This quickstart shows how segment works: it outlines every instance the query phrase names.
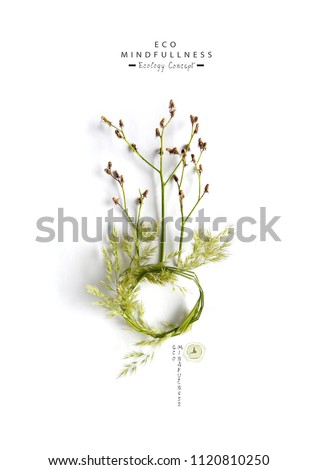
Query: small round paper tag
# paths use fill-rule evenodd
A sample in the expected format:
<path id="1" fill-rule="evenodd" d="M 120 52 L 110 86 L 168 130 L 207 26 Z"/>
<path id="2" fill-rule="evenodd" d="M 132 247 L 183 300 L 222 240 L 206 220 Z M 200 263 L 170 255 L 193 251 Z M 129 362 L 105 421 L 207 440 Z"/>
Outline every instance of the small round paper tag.
<path id="1" fill-rule="evenodd" d="M 201 344 L 196 342 L 192 342 L 192 343 L 187 344 L 184 350 L 184 355 L 186 359 L 193 362 L 197 362 L 201 360 L 203 356 L 205 351 L 205 347 Z"/>

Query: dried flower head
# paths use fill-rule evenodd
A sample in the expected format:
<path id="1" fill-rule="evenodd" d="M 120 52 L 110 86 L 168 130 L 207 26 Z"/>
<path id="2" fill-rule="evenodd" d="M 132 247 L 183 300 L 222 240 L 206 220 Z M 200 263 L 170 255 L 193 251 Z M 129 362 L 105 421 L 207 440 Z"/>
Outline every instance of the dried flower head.
<path id="1" fill-rule="evenodd" d="M 185 197 L 184 191 L 182 189 L 181 191 L 180 189 L 179 194 L 180 199 L 184 199 Z"/>
<path id="2" fill-rule="evenodd" d="M 123 137 L 121 133 L 117 128 L 115 131 L 116 136 L 120 139 L 124 138 Z"/>
<path id="3" fill-rule="evenodd" d="M 177 147 L 169 148 L 170 147 L 166 148 L 166 151 L 170 154 L 176 155 L 180 155 L 179 151 L 178 151 Z"/>
<path id="4" fill-rule="evenodd" d="M 160 120 L 160 127 L 163 128 L 165 124 L 165 118 L 162 118 L 161 122 Z"/>
<path id="5" fill-rule="evenodd" d="M 114 173 L 112 174 L 115 179 L 119 179 L 119 175 L 120 176 L 118 172 L 116 170 L 112 172 Z"/>
<path id="6" fill-rule="evenodd" d="M 174 181 L 178 183 L 179 179 L 177 175 L 175 173 L 173 176 Z"/>
<path id="7" fill-rule="evenodd" d="M 160 137 L 161 136 L 159 128 L 156 128 L 155 132 L 155 136 L 158 137 Z"/>
<path id="8" fill-rule="evenodd" d="M 108 163 L 108 169 L 111 169 L 112 167 L 112 163 L 110 160 Z"/>
<path id="9" fill-rule="evenodd" d="M 203 171 L 202 163 L 201 165 L 200 163 L 198 170 L 199 173 L 201 174 Z"/>
<path id="10" fill-rule="evenodd" d="M 169 110 L 171 118 L 174 117 L 176 110 L 175 105 L 173 100 L 171 99 L 169 103 Z"/>
<path id="11" fill-rule="evenodd" d="M 192 161 L 195 165 L 196 161 L 196 158 L 194 154 L 191 154 L 191 163 Z"/>
<path id="12" fill-rule="evenodd" d="M 111 175 L 111 170 L 109 168 L 105 168 L 104 171 L 109 175 Z"/>
<path id="13" fill-rule="evenodd" d="M 106 117 L 102 116 L 101 115 L 101 120 L 110 126 L 112 125 L 111 121 L 109 121 Z"/>
<path id="14" fill-rule="evenodd" d="M 193 125 L 198 122 L 198 117 L 196 116 L 190 115 L 190 120 L 192 125 Z"/>
<path id="15" fill-rule="evenodd" d="M 146 190 L 142 193 L 142 195 L 145 199 L 148 195 L 149 194 L 149 190 L 148 189 Z"/>
<path id="16" fill-rule="evenodd" d="M 124 124 L 122 120 L 120 118 L 119 123 L 119 127 L 123 128 L 124 126 Z"/>
<path id="17" fill-rule="evenodd" d="M 137 151 L 137 147 L 136 144 L 132 143 L 131 146 L 135 151 Z"/>
<path id="18" fill-rule="evenodd" d="M 120 175 L 119 180 L 120 184 L 123 184 L 125 182 L 124 179 L 123 175 Z"/>
<path id="19" fill-rule="evenodd" d="M 194 134 L 198 134 L 199 128 L 199 123 L 196 123 L 195 129 L 194 130 Z"/>
<path id="20" fill-rule="evenodd" d="M 207 146 L 207 142 L 203 142 L 201 138 L 199 138 L 198 141 L 198 145 L 201 151 L 202 151 L 206 150 Z"/>
<path id="21" fill-rule="evenodd" d="M 209 184 L 206 184 L 204 189 L 204 193 L 209 193 Z"/>
<path id="22" fill-rule="evenodd" d="M 118 205 L 119 203 L 119 198 L 117 198 L 113 197 L 112 199 L 115 205 Z"/>

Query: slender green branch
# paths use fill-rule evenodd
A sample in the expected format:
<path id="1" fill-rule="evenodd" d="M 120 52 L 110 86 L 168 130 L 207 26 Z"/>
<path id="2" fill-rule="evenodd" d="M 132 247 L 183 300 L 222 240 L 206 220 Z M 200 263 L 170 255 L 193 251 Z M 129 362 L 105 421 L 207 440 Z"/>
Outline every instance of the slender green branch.
<path id="1" fill-rule="evenodd" d="M 126 196 L 125 192 L 124 185 L 123 183 L 120 183 L 121 188 L 123 197 L 124 207 L 127 212 L 128 212 L 127 205 Z"/>
<path id="2" fill-rule="evenodd" d="M 136 228 L 136 253 L 138 257 L 139 255 L 139 250 L 140 246 L 139 241 L 139 225 L 141 213 L 141 210 L 144 202 L 144 198 L 139 188 L 140 199 L 139 197 L 139 204 L 137 213 Z"/>
<path id="3" fill-rule="evenodd" d="M 184 235 L 185 221 L 186 223 L 184 216 L 183 197 L 183 194 L 181 188 L 181 186 L 178 182 L 179 196 L 180 207 L 181 217 L 181 225 L 180 238 L 178 252 L 178 263 L 181 259 L 182 249 Z"/>
<path id="4" fill-rule="evenodd" d="M 144 202 L 144 198 L 139 188 L 140 199 L 139 197 L 139 205 L 138 209 L 136 225 L 137 225 L 137 228 L 140 220 L 141 210 Z"/>
<path id="5" fill-rule="evenodd" d="M 185 162 L 182 162 L 183 164 L 181 175 L 179 186 L 179 190 L 183 189 L 181 188 L 184 176 L 185 166 L 186 166 Z"/>
<path id="6" fill-rule="evenodd" d="M 128 210 L 123 207 L 119 202 L 114 203 L 119 206 L 125 215 L 127 219 L 134 229 L 136 230 L 136 226 L 133 220 L 129 215 Z"/>
<path id="7" fill-rule="evenodd" d="M 136 153 L 140 158 L 157 172 L 159 173 L 159 169 L 150 162 L 144 157 L 142 155 L 138 150 L 136 146 L 128 141 L 128 140 L 124 132 L 123 128 L 120 128 L 116 126 L 112 123 L 110 121 L 106 120 L 105 123 L 106 121 L 108 125 L 113 128 L 121 135 L 123 139 L 131 149 L 134 153 Z M 116 134 L 117 136 L 119 135 L 117 134 Z"/>
<path id="8" fill-rule="evenodd" d="M 163 151 L 164 145 L 164 131 L 165 127 L 163 125 L 160 140 L 160 173 L 161 195 L 161 224 L 160 245 L 160 249 L 159 262 L 163 262 L 164 257 L 165 239 L 165 219 L 164 221 L 165 215 L 165 187 L 163 173 L 163 157 L 164 149 Z"/>
<path id="9" fill-rule="evenodd" d="M 181 225 L 180 238 L 178 252 L 178 262 L 181 260 L 182 250 L 183 241 L 184 237 L 184 233 L 185 225 L 186 221 L 184 215 L 183 201 L 184 195 L 182 190 L 182 186 L 184 175 L 186 163 L 185 159 L 185 155 L 183 159 L 182 157 L 179 163 L 183 164 L 180 182 L 178 182 L 179 196 L 180 209 L 181 215 Z M 192 121 L 191 133 L 189 141 L 187 145 L 186 146 L 186 151 L 189 151 L 194 135 L 196 132 L 194 127 L 194 123 Z"/>
<path id="10" fill-rule="evenodd" d="M 198 165 L 199 163 L 203 153 L 203 150 L 202 151 L 201 149 L 200 154 L 198 158 L 197 163 Z"/>
<path id="11" fill-rule="evenodd" d="M 161 121 L 162 125 L 161 124 L 162 129 L 160 137 L 160 167 L 159 174 L 160 172 L 161 195 L 161 224 L 160 245 L 160 250 L 159 261 L 163 263 L 164 257 L 166 236 L 165 233 L 165 184 L 163 170 L 163 166 L 164 144 L 164 132 L 166 128 L 170 122 L 173 116 L 172 115 L 165 125 L 163 120 Z"/>
<path id="12" fill-rule="evenodd" d="M 199 163 L 203 153 L 203 150 L 201 150 L 200 154 L 197 161 L 193 160 L 195 163 L 194 162 L 195 168 L 195 170 L 197 174 L 198 178 L 198 198 L 200 198 L 202 186 L 201 185 L 201 171 L 202 171 L 200 166 Z"/>
<path id="13" fill-rule="evenodd" d="M 204 191 L 201 196 L 200 196 L 198 200 L 188 215 L 185 219 L 185 221 L 186 223 L 191 216 L 194 211 L 202 199 L 205 193 Z"/>
<path id="14" fill-rule="evenodd" d="M 171 179 L 179 167 L 182 162 L 182 159 L 180 159 L 178 163 L 170 175 L 167 179 L 164 184 L 166 185 Z"/>
<path id="15" fill-rule="evenodd" d="M 186 148 L 187 151 L 190 151 L 190 147 L 194 136 L 195 135 L 195 131 L 194 124 L 192 124 L 191 135 L 191 136 Z"/>

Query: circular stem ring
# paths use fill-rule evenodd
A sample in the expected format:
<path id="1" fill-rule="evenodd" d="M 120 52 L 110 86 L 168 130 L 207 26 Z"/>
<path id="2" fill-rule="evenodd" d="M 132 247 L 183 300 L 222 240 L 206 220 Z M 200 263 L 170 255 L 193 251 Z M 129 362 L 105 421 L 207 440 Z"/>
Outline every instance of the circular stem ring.
<path id="1" fill-rule="evenodd" d="M 199 296 L 194 306 L 180 325 L 164 332 L 160 332 L 150 329 L 144 329 L 140 330 L 136 324 L 130 323 L 128 319 L 126 319 L 130 324 L 131 327 L 135 330 L 156 338 L 160 338 L 177 336 L 185 332 L 190 326 L 193 323 L 200 318 L 204 305 L 204 293 L 197 276 L 193 271 L 181 269 L 176 267 L 154 264 L 141 267 L 133 285 L 131 289 L 135 290 L 141 281 L 145 280 L 150 274 L 158 274 L 166 272 L 169 272 L 177 276 L 180 276 L 192 281 L 196 284 L 199 292 Z"/>

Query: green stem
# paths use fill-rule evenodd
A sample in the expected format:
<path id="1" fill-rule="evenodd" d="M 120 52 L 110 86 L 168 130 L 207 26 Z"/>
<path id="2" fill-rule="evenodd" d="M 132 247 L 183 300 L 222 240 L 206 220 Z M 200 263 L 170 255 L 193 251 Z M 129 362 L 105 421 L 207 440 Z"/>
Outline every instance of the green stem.
<path id="1" fill-rule="evenodd" d="M 185 166 L 185 164 L 183 164 L 183 165 L 180 181 L 179 186 L 179 190 L 183 189 L 181 188 L 184 176 Z"/>
<path id="2" fill-rule="evenodd" d="M 180 159 L 180 160 L 170 175 L 167 179 L 164 184 L 166 185 L 171 179 L 179 167 L 182 162 L 182 159 Z"/>
<path id="3" fill-rule="evenodd" d="M 198 176 L 198 199 L 200 198 L 201 192 L 201 174 L 198 167 L 198 162 L 196 162 L 195 165 L 195 170 Z"/>
<path id="4" fill-rule="evenodd" d="M 194 125 L 192 125 L 191 134 L 191 136 L 188 144 L 187 145 L 187 152 L 190 151 L 190 147 L 194 136 L 195 135 L 194 132 Z"/>
<path id="5" fill-rule="evenodd" d="M 199 170 L 199 163 L 203 153 L 203 150 L 201 150 L 200 154 L 196 163 L 195 164 L 195 169 L 198 176 L 198 199 L 200 198 L 202 186 L 201 188 L 201 174 Z"/>
<path id="6" fill-rule="evenodd" d="M 185 225 L 188 220 L 200 202 L 204 195 L 204 193 L 202 193 L 202 194 L 198 199 L 196 203 L 188 215 L 189 216 L 184 217 L 183 208 L 183 204 L 181 198 L 180 201 L 180 207 L 182 208 L 181 213 L 182 222 L 181 223 L 181 228 L 179 245 L 178 252 L 178 262 L 180 262 L 181 258 L 182 244 L 183 246 L 184 231 Z"/>
<path id="7" fill-rule="evenodd" d="M 137 228 L 139 223 L 141 213 L 141 209 L 143 204 L 143 200 L 142 195 L 140 190 L 139 189 L 140 197 L 140 202 L 138 210 L 137 219 Z"/>
<path id="8" fill-rule="evenodd" d="M 181 259 L 182 249 L 184 234 L 185 223 L 183 211 L 183 204 L 181 201 L 182 212 L 181 210 L 181 215 L 182 219 L 181 226 L 180 238 L 178 252 L 178 261 L 179 263 Z"/>
<path id="9" fill-rule="evenodd" d="M 136 228 L 135 224 L 133 220 L 129 215 L 128 210 L 123 207 L 119 202 L 118 205 L 121 208 L 127 219 L 135 230 L 136 230 Z"/>
<path id="10" fill-rule="evenodd" d="M 163 170 L 163 165 L 164 143 L 164 133 L 165 129 L 171 121 L 172 115 L 167 122 L 162 128 L 160 139 L 160 167 L 159 171 L 160 175 L 161 193 L 161 226 L 160 245 L 160 249 L 159 262 L 163 262 L 164 258 L 165 250 L 165 197 L 165 184 Z"/>
<path id="11" fill-rule="evenodd" d="M 139 188 L 140 199 L 140 203 L 138 209 L 136 224 L 136 253 L 139 257 L 139 250 L 140 246 L 139 241 L 139 224 L 141 212 L 142 206 L 144 201 L 140 190 Z"/>
<path id="12" fill-rule="evenodd" d="M 124 205 L 124 209 L 128 212 L 127 208 L 127 204 L 125 191 L 123 183 L 120 183 L 121 189 L 122 189 L 123 199 Z"/>
<path id="13" fill-rule="evenodd" d="M 165 220 L 164 222 L 165 214 L 165 187 L 163 175 L 163 157 L 164 149 L 163 151 L 164 139 L 164 130 L 165 128 L 163 126 L 160 138 L 160 173 L 161 195 L 161 226 L 160 245 L 160 249 L 159 262 L 163 262 L 164 257 L 165 241 Z"/>
<path id="14" fill-rule="evenodd" d="M 140 158 L 157 172 L 159 173 L 159 169 L 150 162 L 144 157 L 143 157 L 137 149 L 128 141 L 124 132 L 122 128 L 119 128 L 113 124 L 110 126 L 117 130 L 122 134 L 124 140 L 134 153 L 136 153 Z"/>
<path id="15" fill-rule="evenodd" d="M 188 215 L 185 219 L 185 222 L 187 222 L 190 217 L 200 202 L 203 197 L 205 193 L 201 193 L 203 194 L 198 198 L 198 200 Z"/>
<path id="16" fill-rule="evenodd" d="M 183 201 L 181 197 L 178 199 L 180 200 L 181 222 L 181 228 L 179 245 L 178 252 L 178 264 L 181 260 L 182 248 L 184 236 L 184 230 L 186 221 L 187 221 L 184 216 Z M 181 160 L 178 164 L 183 163 L 182 173 L 181 174 L 180 183 L 178 183 L 178 187 L 179 191 L 180 192 L 184 176 L 185 166 L 185 162 L 184 163 L 181 158 Z M 189 151 L 194 135 L 194 127 L 192 124 L 191 133 L 191 134 L 189 142 L 186 147 L 187 151 Z"/>

